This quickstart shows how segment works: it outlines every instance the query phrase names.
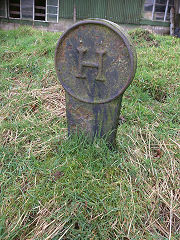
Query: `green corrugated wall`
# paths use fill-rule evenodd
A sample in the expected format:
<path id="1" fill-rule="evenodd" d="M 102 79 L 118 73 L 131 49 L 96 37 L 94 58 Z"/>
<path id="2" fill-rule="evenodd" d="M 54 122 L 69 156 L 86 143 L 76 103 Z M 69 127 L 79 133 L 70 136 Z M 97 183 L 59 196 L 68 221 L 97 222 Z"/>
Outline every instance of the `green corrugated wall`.
<path id="1" fill-rule="evenodd" d="M 142 9 L 144 1 L 145 0 L 58 0 L 61 2 L 59 3 L 60 10 L 59 14 L 60 18 L 72 19 L 73 15 L 74 1 L 76 5 L 76 9 L 77 19 L 94 18 L 102 18 L 110 20 L 119 23 L 126 23 L 137 24 L 139 23 L 142 16 Z"/>

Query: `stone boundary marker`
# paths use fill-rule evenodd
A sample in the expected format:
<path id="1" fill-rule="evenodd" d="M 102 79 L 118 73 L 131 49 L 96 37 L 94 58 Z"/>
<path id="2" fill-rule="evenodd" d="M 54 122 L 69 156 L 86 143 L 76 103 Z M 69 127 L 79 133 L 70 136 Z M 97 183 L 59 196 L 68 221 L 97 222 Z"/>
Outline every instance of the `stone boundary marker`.
<path id="1" fill-rule="evenodd" d="M 105 137 L 109 143 L 114 143 L 119 119 L 120 112 L 123 93 L 133 80 L 136 69 L 136 52 L 129 38 L 117 24 L 106 20 L 98 19 L 89 19 L 77 23 L 67 30 L 60 38 L 57 44 L 55 55 L 55 66 L 58 78 L 66 92 L 66 109 L 68 128 L 69 134 L 84 132 L 92 141 L 95 136 L 100 137 Z"/>

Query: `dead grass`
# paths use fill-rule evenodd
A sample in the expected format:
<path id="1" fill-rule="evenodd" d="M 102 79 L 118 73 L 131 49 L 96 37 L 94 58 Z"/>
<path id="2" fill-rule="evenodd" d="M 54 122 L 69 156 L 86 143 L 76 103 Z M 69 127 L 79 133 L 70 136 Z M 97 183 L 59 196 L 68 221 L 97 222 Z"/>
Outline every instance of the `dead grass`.
<path id="1" fill-rule="evenodd" d="M 57 203 L 55 198 L 48 202 L 43 206 L 40 201 L 38 206 L 30 211 L 26 211 L 20 216 L 16 219 L 15 218 L 16 225 L 9 223 L 9 228 L 10 230 L 8 235 L 3 239 L 8 239 L 12 238 L 13 233 L 16 228 L 24 228 L 24 231 L 22 235 L 18 237 L 18 239 L 27 239 L 25 240 L 42 239 L 46 240 L 53 239 L 56 235 L 62 236 L 58 239 L 62 239 L 65 234 L 67 233 L 69 228 L 65 228 L 66 223 L 63 219 L 63 215 L 62 211 L 64 207 L 65 206 L 59 207 L 58 207 Z M 33 237 L 30 237 L 32 233 L 33 233 Z M 15 237 L 16 238 L 14 235 L 13 238 Z M 46 236 L 45 238 L 43 237 Z"/>
<path id="2" fill-rule="evenodd" d="M 6 240 L 55 239 L 100 239 L 167 240 L 178 240 L 180 236 L 180 159 L 179 155 L 180 151 L 178 116 L 178 85 L 176 68 L 177 56 L 177 40 L 173 38 L 157 36 L 150 33 L 135 32 L 133 36 L 136 42 L 139 60 L 137 74 L 133 84 L 125 94 L 121 115 L 122 125 L 118 128 L 117 139 L 118 146 L 116 150 L 109 150 L 103 140 L 95 140 L 94 144 L 89 144 L 85 138 L 67 138 L 67 131 L 65 109 L 65 97 L 63 88 L 58 84 L 53 66 L 53 53 L 59 34 L 45 33 L 30 29 L 20 29 L 15 39 L 13 33 L 9 32 L 1 33 L 3 39 L 0 53 L 4 54 L 4 49 L 8 50 L 8 56 L 4 55 L 1 68 L 0 103 L 0 188 L 1 195 L 0 218 L 0 239 Z M 18 62 L 18 52 L 22 57 L 22 62 Z M 37 49 L 39 40 L 43 50 Z M 151 45 L 153 41 L 158 41 L 158 46 Z M 158 63 L 158 58 L 163 59 L 164 64 Z M 16 54 L 12 54 L 14 47 Z M 159 92 L 159 88 L 165 96 Z"/>
<path id="3" fill-rule="evenodd" d="M 65 102 L 65 92 L 61 85 L 55 85 L 55 86 L 43 89 L 39 89 L 31 91 L 32 96 L 35 97 L 39 97 L 43 102 L 43 104 L 46 110 L 59 117 L 65 118 L 66 117 Z"/>

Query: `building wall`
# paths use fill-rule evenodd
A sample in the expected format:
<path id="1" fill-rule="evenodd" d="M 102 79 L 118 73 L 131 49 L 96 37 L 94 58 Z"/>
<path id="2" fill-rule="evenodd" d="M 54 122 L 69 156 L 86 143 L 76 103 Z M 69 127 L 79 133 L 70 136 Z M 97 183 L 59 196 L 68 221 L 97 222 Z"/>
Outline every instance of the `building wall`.
<path id="1" fill-rule="evenodd" d="M 21 19 L 17 20 L 17 19 L 0 18 L 0 28 L 10 28 L 16 27 L 23 24 L 30 25 L 46 30 L 53 31 L 63 31 L 73 24 L 74 6 L 74 2 L 76 7 L 76 14 L 77 20 L 89 18 L 102 18 L 110 20 L 120 24 L 128 24 L 132 27 L 137 27 L 141 25 L 154 31 L 166 34 L 169 32 L 169 22 L 158 21 L 154 21 L 143 18 L 143 14 L 144 4 L 145 0 L 59 0 L 59 17 L 58 23 L 54 23 L 48 22 L 27 20 Z M 180 5 L 180 0 L 174 0 L 176 8 L 177 10 L 177 4 Z M 179 14 L 176 14 L 176 21 L 180 20 Z M 126 29 L 128 25 L 124 25 Z M 3 2 L 8 0 L 2 0 Z"/>
<path id="2" fill-rule="evenodd" d="M 74 5 L 75 2 L 76 10 L 76 15 L 77 19 L 92 18 L 101 18 L 110 20 L 118 23 L 122 23 L 139 24 L 142 16 L 142 11 L 144 0 L 90 0 L 60 0 L 60 7 L 59 16 L 60 18 L 69 19 L 73 19 Z"/>
<path id="3" fill-rule="evenodd" d="M 52 23 L 45 23 L 35 22 L 35 23 L 28 21 L 9 21 L 4 19 L 3 21 L 0 21 L 0 29 L 6 30 L 10 30 L 15 29 L 21 26 L 26 24 L 26 25 L 34 27 L 40 30 L 46 31 L 59 32 L 63 32 L 69 28 L 73 24 L 73 20 L 67 19 L 60 19 L 59 23 L 56 24 Z M 123 31 L 128 31 L 137 28 L 141 28 L 146 29 L 159 34 L 169 34 L 169 27 L 161 26 L 140 25 L 135 24 L 118 24 L 125 30 Z"/>

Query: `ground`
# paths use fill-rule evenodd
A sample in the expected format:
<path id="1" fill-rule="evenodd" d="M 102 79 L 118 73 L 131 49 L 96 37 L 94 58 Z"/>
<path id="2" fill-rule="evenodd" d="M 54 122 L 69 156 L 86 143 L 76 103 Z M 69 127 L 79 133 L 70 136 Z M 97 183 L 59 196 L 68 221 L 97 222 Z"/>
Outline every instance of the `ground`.
<path id="1" fill-rule="evenodd" d="M 180 197 L 179 184 L 180 180 L 179 121 L 179 48 L 180 40 L 174 37 L 154 35 L 144 30 L 133 30 L 130 34 L 136 47 L 138 58 L 138 66 L 135 79 L 124 95 L 117 137 L 117 149 L 109 149 L 103 140 L 97 140 L 90 145 L 85 137 L 69 139 L 67 133 L 64 91 L 58 82 L 54 68 L 54 57 L 55 47 L 60 33 L 41 32 L 28 27 L 22 27 L 17 30 L 9 31 L 0 31 L 0 123 L 0 235 L 0 239 L 54 239 L 103 239 L 129 239 L 133 240 L 180 239 Z"/>

